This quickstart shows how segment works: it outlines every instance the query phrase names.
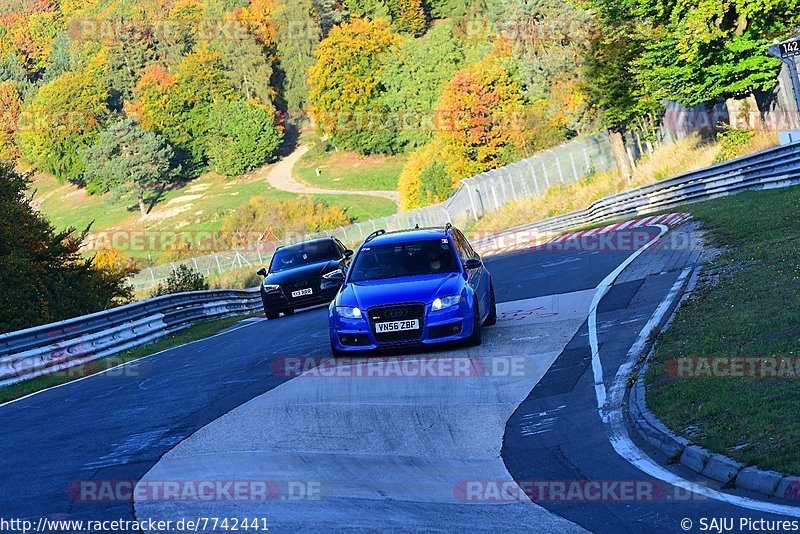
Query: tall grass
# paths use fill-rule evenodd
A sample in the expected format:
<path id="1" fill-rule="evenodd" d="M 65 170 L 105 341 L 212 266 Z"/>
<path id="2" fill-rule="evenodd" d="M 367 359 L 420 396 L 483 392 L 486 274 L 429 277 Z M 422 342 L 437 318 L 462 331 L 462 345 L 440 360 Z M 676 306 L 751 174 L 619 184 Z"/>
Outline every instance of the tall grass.
<path id="1" fill-rule="evenodd" d="M 640 186 L 649 184 L 687 172 L 712 165 L 720 150 L 718 143 L 704 141 L 698 136 L 693 136 L 669 145 L 661 146 L 655 150 L 652 156 L 647 157 L 638 163 L 631 180 L 624 180 L 617 171 L 591 174 L 578 182 L 569 186 L 559 185 L 550 187 L 542 197 L 524 199 L 507 205 L 495 212 L 488 214 L 474 225 L 474 231 L 487 232 L 498 231 L 572 211 L 585 208 L 598 199 Z M 777 142 L 777 135 L 769 132 L 762 132 L 754 135 L 747 144 L 742 146 L 740 152 L 730 155 L 736 157 L 775 146 Z"/>

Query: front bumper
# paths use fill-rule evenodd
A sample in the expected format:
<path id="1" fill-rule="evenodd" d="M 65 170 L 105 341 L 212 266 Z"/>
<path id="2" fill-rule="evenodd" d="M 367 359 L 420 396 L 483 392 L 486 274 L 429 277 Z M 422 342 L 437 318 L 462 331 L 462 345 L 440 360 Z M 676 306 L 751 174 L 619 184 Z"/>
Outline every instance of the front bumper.
<path id="1" fill-rule="evenodd" d="M 289 309 L 298 309 L 322 304 L 326 304 L 332 301 L 339 290 L 339 286 L 335 286 L 318 289 L 313 288 L 313 294 L 294 298 L 284 289 L 265 292 L 262 287 L 261 294 L 262 301 L 266 310 L 272 310 L 277 312 Z"/>
<path id="2" fill-rule="evenodd" d="M 395 341 L 382 341 L 377 338 L 374 327 L 369 320 L 370 311 L 365 312 L 360 319 L 349 319 L 340 317 L 332 311 L 329 315 L 329 321 L 332 347 L 341 352 L 360 353 L 387 349 L 438 345 L 462 341 L 472 336 L 474 325 L 472 308 L 463 303 L 444 310 L 431 311 L 430 305 L 426 305 L 422 322 L 421 335 L 411 339 Z"/>

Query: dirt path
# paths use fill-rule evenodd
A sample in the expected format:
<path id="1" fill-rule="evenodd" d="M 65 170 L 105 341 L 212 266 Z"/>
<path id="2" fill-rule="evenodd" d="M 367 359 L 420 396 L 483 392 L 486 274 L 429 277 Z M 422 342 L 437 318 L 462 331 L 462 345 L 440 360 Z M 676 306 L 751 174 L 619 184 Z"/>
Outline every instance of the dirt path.
<path id="1" fill-rule="evenodd" d="M 388 199 L 399 204 L 399 194 L 395 191 L 371 191 L 327 189 L 319 188 L 311 186 L 297 180 L 293 174 L 293 168 L 300 159 L 310 148 L 309 146 L 300 146 L 291 154 L 271 167 L 266 174 L 266 180 L 274 188 L 285 191 L 300 194 L 333 194 L 340 195 L 345 194 L 374 196 Z"/>

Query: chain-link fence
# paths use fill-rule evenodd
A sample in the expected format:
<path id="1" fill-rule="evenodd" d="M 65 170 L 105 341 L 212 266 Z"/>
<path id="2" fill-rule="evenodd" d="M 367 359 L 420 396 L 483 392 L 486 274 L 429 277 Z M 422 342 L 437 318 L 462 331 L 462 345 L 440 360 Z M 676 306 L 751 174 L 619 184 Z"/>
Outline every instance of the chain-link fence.
<path id="1" fill-rule="evenodd" d="M 185 264 L 206 275 L 252 266 L 258 268 L 268 263 L 275 247 L 324 236 L 335 236 L 348 245 L 356 246 L 370 233 L 378 229 L 397 230 L 406 228 L 444 225 L 449 222 L 463 226 L 516 200 L 544 195 L 550 186 L 572 184 L 594 171 L 606 171 L 615 167 L 607 134 L 600 134 L 573 141 L 502 168 L 486 172 L 462 181 L 452 196 L 442 203 L 373 220 L 362 222 L 320 233 L 289 239 L 276 243 L 261 243 L 244 249 L 221 252 L 145 269 L 131 280 L 135 289 L 147 289 L 166 279 L 178 265 Z"/>

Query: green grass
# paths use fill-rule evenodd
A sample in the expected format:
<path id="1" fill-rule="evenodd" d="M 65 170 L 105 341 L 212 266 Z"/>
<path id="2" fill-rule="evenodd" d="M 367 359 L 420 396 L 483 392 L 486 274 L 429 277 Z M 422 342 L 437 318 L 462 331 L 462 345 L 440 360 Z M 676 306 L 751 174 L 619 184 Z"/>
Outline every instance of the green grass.
<path id="1" fill-rule="evenodd" d="M 323 188 L 352 191 L 365 190 L 380 190 L 393 191 L 397 190 L 399 176 L 407 159 L 406 155 L 390 156 L 363 156 L 350 152 L 337 152 L 320 154 L 318 150 L 311 150 L 303 156 L 295 168 L 295 174 L 301 181 L 316 187 Z M 318 177 L 316 170 L 321 170 Z"/>
<path id="2" fill-rule="evenodd" d="M 133 361 L 155 353 L 214 335 L 232 326 L 244 318 L 240 316 L 202 322 L 191 326 L 181 331 L 166 336 L 149 344 L 134 348 L 128 351 L 106 358 L 68 369 L 52 375 L 47 375 L 22 382 L 0 389 L 0 404 L 52 387 L 73 381 L 77 379 L 95 374 L 127 362 Z"/>
<path id="3" fill-rule="evenodd" d="M 800 211 L 800 187 L 772 191 L 743 193 L 736 196 L 697 204 L 687 208 L 708 230 L 712 245 L 728 248 L 706 268 L 706 281 L 699 286 L 695 296 L 680 309 L 670 329 L 659 338 L 647 378 L 649 407 L 668 427 L 710 450 L 728 455 L 744 463 L 787 473 L 800 474 L 800 426 L 796 423 L 800 408 L 800 388 L 797 379 L 711 378 L 678 378 L 667 374 L 663 365 L 668 358 L 683 356 L 776 356 L 799 357 L 800 353 L 800 229 L 797 215 Z"/>
<path id="4" fill-rule="evenodd" d="M 268 185 L 262 175 L 248 176 L 237 179 L 228 179 L 212 173 L 208 173 L 178 189 L 166 192 L 152 210 L 148 218 L 141 220 L 134 200 L 130 198 L 124 199 L 112 199 L 111 195 L 91 196 L 71 184 L 60 185 L 53 177 L 37 174 L 31 187 L 35 192 L 34 200 L 48 219 L 58 228 L 74 227 L 82 230 L 92 222 L 92 233 L 124 231 L 169 232 L 215 232 L 221 230 L 226 215 L 248 201 L 251 197 L 260 196 L 275 200 L 296 198 L 295 194 L 276 190 Z M 394 214 L 397 206 L 388 199 L 359 195 L 317 195 L 313 197 L 330 205 L 340 206 L 357 221 L 362 221 Z M 124 251 L 133 257 L 149 258 L 155 264 L 166 262 L 163 250 L 130 250 Z"/>

